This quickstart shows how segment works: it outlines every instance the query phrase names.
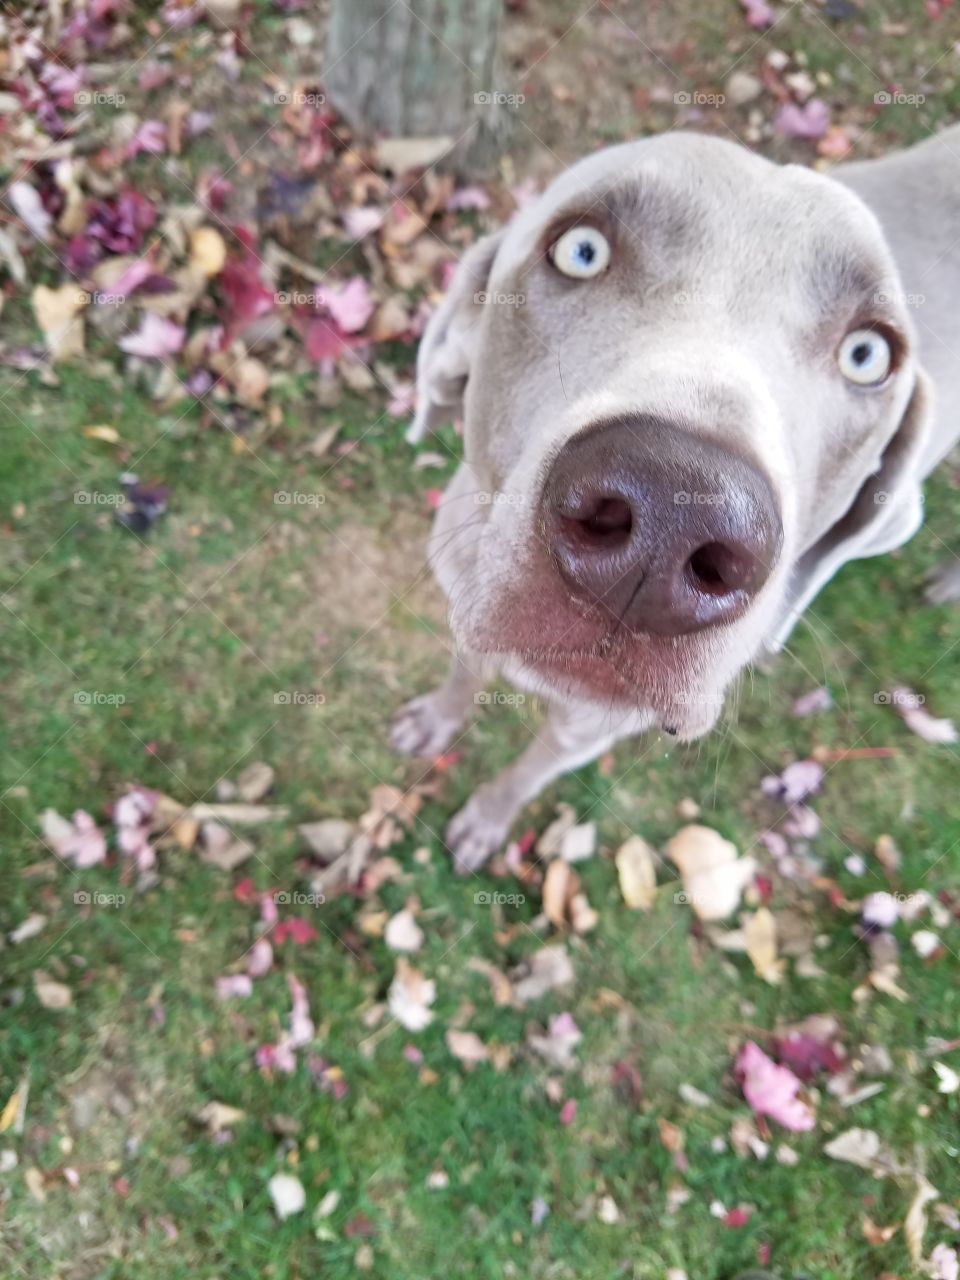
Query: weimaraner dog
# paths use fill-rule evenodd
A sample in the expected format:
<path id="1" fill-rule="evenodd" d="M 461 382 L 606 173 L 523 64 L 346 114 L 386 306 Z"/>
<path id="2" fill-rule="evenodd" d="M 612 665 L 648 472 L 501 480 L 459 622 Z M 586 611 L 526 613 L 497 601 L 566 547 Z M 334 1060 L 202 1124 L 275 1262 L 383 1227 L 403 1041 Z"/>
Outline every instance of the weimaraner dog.
<path id="1" fill-rule="evenodd" d="M 452 740 L 494 673 L 547 700 L 549 716 L 518 760 L 477 791 L 448 827 L 447 839 L 459 871 L 475 870 L 504 840 L 519 811 L 551 779 L 592 759 L 623 737 L 655 727 L 690 741 L 714 726 L 730 681 L 763 650 L 776 650 L 823 585 L 849 560 L 887 552 L 909 540 L 922 521 L 922 482 L 960 435 L 960 357 L 957 310 L 960 293 L 960 130 L 958 126 L 888 159 L 839 166 L 828 177 L 794 165 L 778 166 L 728 141 L 686 133 L 668 134 L 602 150 L 569 168 L 504 228 L 469 250 L 420 344 L 414 440 L 436 423 L 463 414 L 466 456 L 443 498 L 431 536 L 429 560 L 447 597 L 458 655 L 446 683 L 402 709 L 392 731 L 397 749 L 434 756 Z M 944 599 L 960 586 L 956 561 L 933 588 Z"/>

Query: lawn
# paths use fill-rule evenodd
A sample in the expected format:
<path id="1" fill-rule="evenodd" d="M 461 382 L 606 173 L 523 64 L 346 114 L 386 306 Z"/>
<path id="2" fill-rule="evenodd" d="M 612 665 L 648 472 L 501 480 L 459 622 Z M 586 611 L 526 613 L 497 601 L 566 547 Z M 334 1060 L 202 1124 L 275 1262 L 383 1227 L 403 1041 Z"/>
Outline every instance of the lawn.
<path id="1" fill-rule="evenodd" d="M 907 1280 L 936 1245 L 960 1242 L 960 1091 L 941 1091 L 934 1061 L 960 1069 L 960 818 L 954 802 L 959 751 L 913 734 L 883 692 L 909 684 L 938 716 L 960 716 L 956 676 L 960 613 L 923 604 L 923 575 L 953 547 L 960 514 L 960 474 L 948 463 L 929 486 L 927 524 L 900 554 L 847 567 L 815 603 L 782 656 L 745 676 L 717 732 L 690 747 L 653 734 L 560 781 L 530 807 L 517 833 L 544 831 L 563 802 L 597 829 L 596 852 L 576 868 L 599 922 L 585 934 L 544 922 L 539 868 L 519 879 L 503 862 L 465 881 L 452 874 L 441 836 L 447 819 L 537 728 L 537 706 L 483 705 L 448 757 L 432 764 L 395 757 L 388 745 L 389 720 L 404 700 L 435 682 L 448 653 L 443 603 L 423 562 L 433 494 L 452 476 L 460 446 L 452 427 L 413 450 L 384 385 L 410 371 L 412 343 L 382 343 L 371 384 L 330 386 L 295 360 L 280 360 L 259 409 L 156 395 L 104 332 L 90 333 L 85 358 L 44 368 L 0 367 L 3 718 L 0 797 L 5 873 L 0 925 L 0 1276 L 69 1280 L 448 1276 L 724 1280 L 763 1262 L 786 1280 Z M 772 32 L 749 29 L 738 6 L 713 1 L 694 16 L 637 4 L 551 11 L 532 3 L 507 20 L 507 61 L 532 98 L 509 157 L 516 180 L 607 139 L 677 123 L 677 108 L 650 86 L 723 87 L 732 63 L 755 76 L 774 47 L 805 65 L 865 155 L 930 131 L 956 101 L 958 21 L 888 4 L 841 20 L 805 3 L 782 9 Z M 276 772 L 267 800 L 287 813 L 239 831 L 254 850 L 234 871 L 209 864 L 193 841 L 163 841 L 155 871 L 140 878 L 111 838 L 108 859 L 79 871 L 46 847 L 41 814 L 84 809 L 111 832 L 110 807 L 136 783 L 187 805 L 215 801 L 248 765 L 263 761 Z M 697 808 L 700 820 L 760 861 L 759 890 L 779 923 L 784 979 L 771 984 L 695 919 L 666 860 L 649 911 L 624 904 L 613 855 L 635 833 L 660 850 Z M 752 1117 L 733 1066 L 745 1040 L 770 1050 L 777 1031 L 816 1013 L 836 1018 L 850 1085 L 824 1069 L 805 1088 L 817 1125 L 796 1133 Z M 314 865 L 297 825 L 327 818 L 360 820 L 381 785 L 416 789 L 424 804 L 382 849 L 381 873 L 353 891 L 310 900 Z M 760 833 L 782 829 L 786 806 L 761 792 L 762 779 L 811 756 L 824 762 L 818 832 L 798 854 L 819 866 L 812 882 L 783 876 Z M 171 166 L 141 154 L 132 171 L 158 201 L 182 202 L 227 135 L 257 144 L 242 89 L 266 74 L 247 57 L 224 126 Z M 861 899 L 877 891 L 936 899 L 942 925 L 925 913 L 896 922 L 901 997 L 868 982 L 876 958 L 856 930 Z M 383 923 L 410 906 L 424 938 L 411 963 L 437 986 L 429 1026 L 412 1031 L 386 1008 L 398 960 Z M 309 926 L 274 936 L 274 962 L 245 997 L 219 999 L 216 981 L 243 968 L 264 895 L 280 895 L 280 916 Z M 551 943 L 566 946 L 574 981 L 526 1004 L 502 980 Z M 257 1054 L 287 1029 L 293 974 L 304 985 L 315 1030 L 288 1073 Z M 167 509 L 147 531 L 118 524 L 122 472 L 168 487 Z M 260 3 L 251 20 L 258 53 L 276 65 L 305 56 L 285 11 Z M 875 1132 L 897 1166 L 891 1177 L 824 1154 L 826 1144 L 852 1127 Z M 4 353 L 40 339 L 25 292 L 5 279 Z M 582 1035 L 567 1069 L 535 1049 L 530 1034 L 568 1012 Z M 693 124 L 750 137 L 776 109 L 768 95 Z M 279 1172 L 294 1174 L 306 1192 L 305 1208 L 279 1222 L 267 1184 Z M 207 77 L 210 34 L 202 23 L 177 37 L 177 57 Z M 874 111 L 871 95 L 888 82 L 925 91 L 925 104 Z M 812 144 L 765 134 L 755 142 L 779 158 L 823 163 Z M 921 1240 L 905 1222 L 925 1179 L 935 1188 Z M 29 257 L 31 283 L 64 279 L 56 257 L 40 249 Z M 795 699 L 825 685 L 833 704 L 806 717 L 793 714 Z M 617 71 L 592 94 L 577 90 L 577 68 L 598 79 L 605 49 Z M 451 1031 L 476 1033 L 485 1060 L 466 1062 Z M 622 24 L 643 33 L 642 54 L 625 67 Z M 337 256 L 321 237 L 296 249 L 322 266 Z M 244 1113 L 221 1126 L 209 1118 L 212 1101 Z M 912 942 L 921 928 L 940 936 L 930 955 Z M 44 920 L 23 942 L 10 937 L 33 914 Z"/>

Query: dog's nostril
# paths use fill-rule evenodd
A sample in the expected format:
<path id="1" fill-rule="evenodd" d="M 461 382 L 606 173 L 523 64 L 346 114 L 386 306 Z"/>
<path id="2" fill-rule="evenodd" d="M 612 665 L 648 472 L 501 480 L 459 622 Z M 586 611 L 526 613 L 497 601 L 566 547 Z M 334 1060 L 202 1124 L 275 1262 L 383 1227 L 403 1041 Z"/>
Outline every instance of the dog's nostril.
<path id="1" fill-rule="evenodd" d="M 741 588 L 745 574 L 745 569 L 739 557 L 722 543 L 712 542 L 699 547 L 688 559 L 688 571 L 697 589 L 705 594 L 720 596 Z"/>
<path id="2" fill-rule="evenodd" d="M 599 498 L 586 505 L 580 510 L 568 513 L 564 521 L 569 537 L 584 546 L 608 548 L 620 545 L 628 541 L 633 527 L 633 515 L 630 505 L 624 500 L 617 498 Z"/>

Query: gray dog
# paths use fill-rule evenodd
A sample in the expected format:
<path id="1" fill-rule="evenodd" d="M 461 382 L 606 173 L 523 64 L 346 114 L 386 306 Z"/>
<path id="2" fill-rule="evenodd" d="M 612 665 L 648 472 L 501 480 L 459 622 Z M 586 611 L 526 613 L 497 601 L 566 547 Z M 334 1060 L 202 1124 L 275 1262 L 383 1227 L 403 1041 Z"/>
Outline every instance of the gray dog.
<path id="1" fill-rule="evenodd" d="M 759 653 L 781 646 L 801 613 L 844 562 L 898 548 L 922 521 L 922 483 L 960 434 L 957 304 L 960 297 L 960 125 L 903 153 L 837 168 L 829 178 L 796 166 L 778 166 L 731 143 L 693 134 L 669 134 L 603 150 L 572 166 L 504 228 L 469 251 L 423 338 L 418 359 L 418 408 L 411 439 L 462 412 L 466 455 L 441 504 L 431 537 L 430 562 L 446 594 L 458 655 L 444 685 L 405 706 L 394 725 L 393 742 L 402 750 L 431 756 L 445 749 L 495 672 L 547 700 L 550 715 L 529 748 L 457 813 L 446 834 L 459 870 L 476 869 L 503 841 L 519 810 L 551 779 L 594 758 L 619 739 L 657 726 L 690 741 L 714 726 L 730 681 Z M 957 562 L 933 586 L 940 599 L 957 593 Z"/>

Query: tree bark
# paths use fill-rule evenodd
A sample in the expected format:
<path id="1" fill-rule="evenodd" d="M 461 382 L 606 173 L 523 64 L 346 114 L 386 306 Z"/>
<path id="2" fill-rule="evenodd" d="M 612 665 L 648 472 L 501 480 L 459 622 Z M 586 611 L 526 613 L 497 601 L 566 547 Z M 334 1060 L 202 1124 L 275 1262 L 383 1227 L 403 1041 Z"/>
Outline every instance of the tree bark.
<path id="1" fill-rule="evenodd" d="M 448 137 L 452 144 L 444 165 L 462 171 L 483 172 L 492 166 L 503 147 L 516 98 L 501 92 L 497 68 L 497 39 L 502 0 L 332 0 L 323 86 L 331 103 L 356 132 L 372 137 Z"/>

